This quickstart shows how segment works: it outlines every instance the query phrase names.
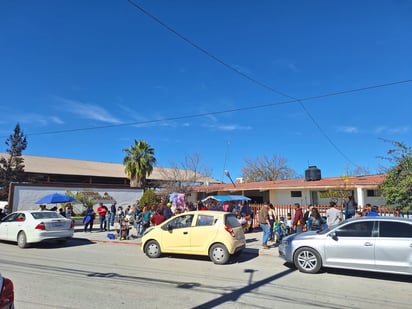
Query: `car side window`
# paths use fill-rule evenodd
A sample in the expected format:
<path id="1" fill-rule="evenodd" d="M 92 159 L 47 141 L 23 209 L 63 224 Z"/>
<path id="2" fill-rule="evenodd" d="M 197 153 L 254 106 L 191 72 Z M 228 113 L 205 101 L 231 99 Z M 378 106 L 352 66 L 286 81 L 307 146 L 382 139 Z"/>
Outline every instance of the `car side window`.
<path id="1" fill-rule="evenodd" d="M 21 213 L 19 214 L 18 214 L 15 221 L 20 222 L 26 221 L 25 220 L 25 214 Z"/>
<path id="2" fill-rule="evenodd" d="M 9 215 L 4 218 L 3 218 L 2 222 L 15 222 L 16 220 L 17 215 L 18 217 L 18 213 L 13 213 Z"/>
<path id="3" fill-rule="evenodd" d="M 355 222 L 342 226 L 335 231 L 336 235 L 339 237 L 371 237 L 374 223 L 374 221 L 362 221 L 360 222 Z"/>
<path id="4" fill-rule="evenodd" d="M 214 216 L 204 215 L 198 215 L 196 222 L 196 226 L 209 226 L 213 225 L 214 221 Z"/>
<path id="5" fill-rule="evenodd" d="M 388 221 L 386 222 L 382 221 L 381 223 L 380 221 L 379 233 L 379 237 L 383 237 L 402 238 L 412 238 L 412 224 L 405 223 L 399 222 L 394 222 Z"/>
<path id="6" fill-rule="evenodd" d="M 169 222 L 168 226 L 170 226 L 174 228 L 172 229 L 181 228 L 190 227 L 192 224 L 193 219 L 193 215 L 184 215 L 176 218 L 170 222 Z"/>

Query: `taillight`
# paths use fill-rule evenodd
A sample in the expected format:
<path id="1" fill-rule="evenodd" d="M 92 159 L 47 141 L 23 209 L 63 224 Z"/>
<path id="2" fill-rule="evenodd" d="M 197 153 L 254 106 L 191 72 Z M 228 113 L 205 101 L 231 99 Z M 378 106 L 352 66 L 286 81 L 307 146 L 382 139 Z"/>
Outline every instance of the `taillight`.
<path id="1" fill-rule="evenodd" d="M 76 221 L 72 220 L 70 226 L 70 228 L 74 228 L 75 226 L 75 222 Z"/>
<path id="2" fill-rule="evenodd" d="M 225 230 L 230 233 L 232 237 L 235 237 L 235 235 L 232 227 L 228 225 L 225 225 Z"/>
<path id="3" fill-rule="evenodd" d="M 14 286 L 12 281 L 8 279 L 4 278 L 3 279 L 3 286 L 0 295 L 1 295 L 0 302 L 0 306 L 7 305 L 14 302 Z"/>
<path id="4" fill-rule="evenodd" d="M 46 226 L 45 226 L 44 222 L 42 222 L 38 224 L 35 228 L 36 229 L 42 230 L 46 230 Z"/>

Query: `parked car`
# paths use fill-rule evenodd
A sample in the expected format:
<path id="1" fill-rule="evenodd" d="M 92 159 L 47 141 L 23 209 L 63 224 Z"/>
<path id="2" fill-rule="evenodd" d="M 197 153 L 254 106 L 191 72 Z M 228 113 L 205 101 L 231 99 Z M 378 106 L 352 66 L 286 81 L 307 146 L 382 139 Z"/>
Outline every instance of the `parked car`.
<path id="1" fill-rule="evenodd" d="M 404 218 L 374 216 L 376 217 L 362 217 L 348 220 L 319 232 L 309 232 L 291 235 L 283 239 L 278 248 L 280 257 L 293 264 L 302 272 L 309 273 L 316 273 L 323 267 L 339 268 L 381 272 L 412 275 L 412 220 Z"/>
<path id="2" fill-rule="evenodd" d="M 14 309 L 14 287 L 13 283 L 10 279 L 3 277 L 0 273 L 0 309 Z"/>
<path id="3" fill-rule="evenodd" d="M 57 240 L 62 243 L 73 237 L 74 231 L 74 222 L 53 211 L 27 210 L 29 211 L 17 211 L 10 214 L 3 218 L 0 222 L 0 240 L 16 242 L 20 248 L 26 248 L 29 244 L 52 240 Z"/>
<path id="4" fill-rule="evenodd" d="M 162 253 L 186 254 L 209 256 L 212 261 L 216 264 L 224 264 L 228 262 L 231 256 L 239 255 L 245 247 L 246 243 L 245 236 L 242 227 L 234 214 L 220 211 L 193 211 L 180 214 L 171 218 L 159 225 L 147 229 L 142 239 L 141 249 L 148 257 L 153 258 L 160 257 Z"/>

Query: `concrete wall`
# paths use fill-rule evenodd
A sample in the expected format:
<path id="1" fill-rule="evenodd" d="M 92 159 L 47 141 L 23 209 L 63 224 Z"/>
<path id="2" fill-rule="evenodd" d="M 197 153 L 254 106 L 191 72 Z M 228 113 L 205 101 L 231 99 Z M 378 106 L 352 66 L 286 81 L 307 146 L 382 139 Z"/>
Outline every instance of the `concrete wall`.
<path id="1" fill-rule="evenodd" d="M 117 206 L 123 206 L 123 208 L 133 204 L 140 199 L 144 191 L 140 189 L 125 189 L 97 188 L 89 187 L 91 188 L 69 187 L 38 186 L 16 185 L 15 184 L 13 192 L 13 202 L 12 211 L 21 210 L 39 209 L 39 205 L 35 202 L 48 194 L 57 193 L 65 194 L 67 190 L 73 193 L 88 191 L 96 192 L 102 196 L 106 194 L 114 199 L 117 203 Z M 75 213 L 81 213 L 84 208 L 81 204 L 72 203 Z M 111 200 L 107 201 L 101 200 L 107 206 L 111 204 Z M 49 203 L 48 208 L 55 206 L 59 207 L 61 204 L 54 205 Z"/>

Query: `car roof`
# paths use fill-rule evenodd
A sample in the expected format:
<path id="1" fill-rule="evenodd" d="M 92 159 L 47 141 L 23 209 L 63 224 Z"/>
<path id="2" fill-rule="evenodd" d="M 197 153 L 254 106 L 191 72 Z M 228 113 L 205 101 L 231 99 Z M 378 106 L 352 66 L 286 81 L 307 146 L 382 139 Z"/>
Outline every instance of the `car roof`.
<path id="1" fill-rule="evenodd" d="M 181 213 L 184 214 L 191 214 L 189 213 L 196 214 L 209 214 L 216 215 L 229 214 L 233 214 L 230 212 L 219 211 L 213 210 L 194 210 L 196 211 L 192 211 Z M 181 215 L 180 213 L 179 215 Z"/>
<path id="2" fill-rule="evenodd" d="M 390 221 L 407 222 L 412 223 L 412 219 L 402 217 L 386 216 L 362 216 L 364 217 L 352 218 L 347 220 L 344 222 L 363 221 L 373 220 L 376 221 Z"/>

